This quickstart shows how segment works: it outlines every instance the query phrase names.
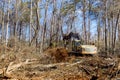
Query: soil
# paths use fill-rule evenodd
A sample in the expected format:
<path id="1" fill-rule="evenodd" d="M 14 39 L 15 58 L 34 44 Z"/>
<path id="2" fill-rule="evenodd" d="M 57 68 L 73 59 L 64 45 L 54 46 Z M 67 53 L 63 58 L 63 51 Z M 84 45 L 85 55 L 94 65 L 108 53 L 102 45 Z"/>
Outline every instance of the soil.
<path id="1" fill-rule="evenodd" d="M 0 65 L 1 63 L 0 70 L 0 79 L 3 80 L 41 80 L 116 80 L 120 78 L 120 59 L 115 56 L 105 57 L 97 55 L 98 56 L 77 56 L 71 55 L 73 56 L 67 56 L 69 55 L 68 51 L 64 48 L 52 48 L 47 50 L 42 54 L 34 55 L 36 54 L 30 53 L 26 54 L 24 58 L 24 54 L 14 54 L 14 56 L 12 56 L 9 54 L 3 55 L 6 57 L 4 58 L 0 58 Z M 8 57 L 11 56 L 11 58 Z M 27 53 L 26 51 L 25 53 Z M 7 71 L 9 72 L 6 72 Z"/>

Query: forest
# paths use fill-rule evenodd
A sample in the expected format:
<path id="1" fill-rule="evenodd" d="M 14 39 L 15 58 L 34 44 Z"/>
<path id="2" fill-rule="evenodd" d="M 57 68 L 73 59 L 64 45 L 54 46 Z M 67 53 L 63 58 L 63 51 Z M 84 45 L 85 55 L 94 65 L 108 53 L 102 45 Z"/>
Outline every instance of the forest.
<path id="1" fill-rule="evenodd" d="M 120 79 L 120 0 L 0 0 L 0 79 L 4 79 L 27 80 L 31 79 L 32 80 L 105 80 L 116 80 Z M 77 34 L 80 38 L 82 44 L 89 45 L 94 44 L 97 48 L 97 55 L 93 55 L 92 57 L 87 55 L 83 56 L 69 55 L 69 50 L 70 46 L 74 46 L 68 44 L 72 40 L 65 42 L 64 37 L 71 34 L 75 36 L 75 38 Z M 66 37 L 66 39 L 71 38 L 71 37 Z M 60 77 L 54 77 L 58 75 Z"/>

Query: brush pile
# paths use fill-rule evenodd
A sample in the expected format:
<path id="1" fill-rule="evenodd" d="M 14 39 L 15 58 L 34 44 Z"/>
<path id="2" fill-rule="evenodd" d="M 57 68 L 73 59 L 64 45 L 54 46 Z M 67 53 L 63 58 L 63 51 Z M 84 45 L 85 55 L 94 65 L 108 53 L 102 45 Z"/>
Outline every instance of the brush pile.
<path id="1" fill-rule="evenodd" d="M 0 57 L 0 79 L 6 79 L 25 80 L 29 79 L 34 80 L 71 80 L 111 80 L 111 79 L 115 80 L 120 79 L 120 58 L 117 58 L 113 56 L 111 57 L 93 56 L 94 57 L 88 56 L 68 56 L 68 53 L 66 49 L 62 48 L 52 48 L 54 49 L 49 49 L 44 52 L 43 54 L 39 54 L 39 57 L 28 57 L 23 59 L 18 58 L 18 54 L 14 54 L 14 56 L 9 55 L 11 54 L 7 54 L 3 56 L 6 58 Z M 33 54 L 26 54 L 29 55 L 35 55 Z M 23 55 L 25 54 L 20 54 Z M 11 56 L 11 58 L 9 57 Z M 19 56 L 20 58 L 20 55 Z"/>

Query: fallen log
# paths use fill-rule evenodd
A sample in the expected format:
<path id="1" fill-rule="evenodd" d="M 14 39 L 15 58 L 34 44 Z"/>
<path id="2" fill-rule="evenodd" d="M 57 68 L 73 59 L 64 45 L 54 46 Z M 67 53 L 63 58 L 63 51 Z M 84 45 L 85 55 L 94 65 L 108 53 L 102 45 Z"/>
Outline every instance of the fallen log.
<path id="1" fill-rule="evenodd" d="M 118 65 L 118 70 L 120 70 L 120 62 Z"/>
<path id="2" fill-rule="evenodd" d="M 11 75 L 12 73 L 13 72 L 19 68 L 20 67 L 26 65 L 30 65 L 35 63 L 37 62 L 34 62 L 38 60 L 34 60 L 28 59 L 23 62 L 19 62 L 21 63 L 16 64 L 13 62 L 9 63 L 8 67 L 7 68 L 5 73 L 7 77 L 8 75 L 9 77 L 13 75 Z M 80 64 L 82 61 L 78 61 L 80 62 L 72 63 L 66 63 L 68 62 L 64 63 L 63 62 L 61 63 L 47 64 L 46 65 L 42 64 L 39 64 L 33 65 L 30 67 L 36 68 L 34 67 L 47 68 L 52 69 L 60 66 L 64 66 L 69 67 Z"/>
<path id="3" fill-rule="evenodd" d="M 14 64 L 14 62 L 11 62 L 8 66 L 6 70 L 5 75 L 11 75 L 11 73 L 20 67 L 25 65 L 34 63 L 34 60 L 28 59 L 27 58 L 25 62 L 21 62 L 17 64 Z"/>

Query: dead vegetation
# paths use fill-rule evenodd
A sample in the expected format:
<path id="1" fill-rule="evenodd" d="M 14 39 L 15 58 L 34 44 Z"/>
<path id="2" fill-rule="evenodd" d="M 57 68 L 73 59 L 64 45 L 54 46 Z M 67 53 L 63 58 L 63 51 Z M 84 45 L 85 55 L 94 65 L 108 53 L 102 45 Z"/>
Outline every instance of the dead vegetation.
<path id="1" fill-rule="evenodd" d="M 12 51 L 5 54 L 2 54 L 0 58 L 0 79 L 7 79 L 24 80 L 29 80 L 27 79 L 36 80 L 74 80 L 108 80 L 113 79 L 111 80 L 119 79 L 120 77 L 120 59 L 113 56 L 112 57 L 96 56 L 90 57 L 92 56 L 68 56 L 68 53 L 66 49 L 62 48 L 52 48 L 54 49 L 50 49 L 46 50 L 43 54 L 34 54 L 34 52 L 32 52 L 26 51 L 30 49 L 21 50 L 21 52 L 17 53 L 12 53 Z"/>
<path id="2" fill-rule="evenodd" d="M 64 48 L 51 48 L 53 49 L 49 49 L 44 52 L 45 54 L 53 58 L 54 60 L 54 62 L 58 62 L 65 61 L 68 56 L 68 51 Z"/>

